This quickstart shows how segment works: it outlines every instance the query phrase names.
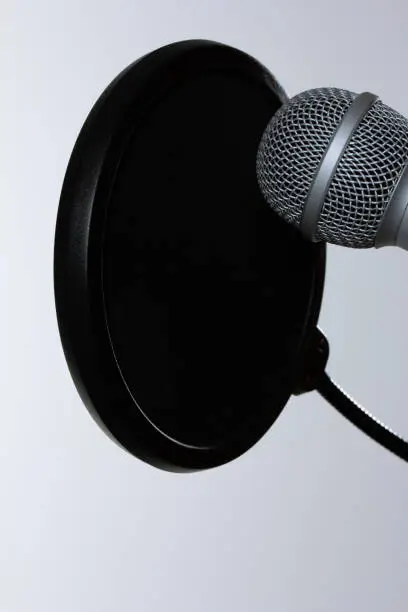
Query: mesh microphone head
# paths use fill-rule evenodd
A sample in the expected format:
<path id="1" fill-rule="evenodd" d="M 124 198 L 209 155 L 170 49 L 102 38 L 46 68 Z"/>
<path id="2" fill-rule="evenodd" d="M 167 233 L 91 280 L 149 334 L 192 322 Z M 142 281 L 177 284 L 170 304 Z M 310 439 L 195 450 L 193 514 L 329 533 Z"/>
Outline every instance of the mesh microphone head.
<path id="1" fill-rule="evenodd" d="M 408 159 L 408 120 L 377 99 L 356 128 L 341 157 L 324 200 L 314 236 L 316 240 L 357 248 L 373 247 L 378 229 L 395 187 Z M 337 88 L 320 88 L 304 92 L 296 96 L 278 110 L 266 128 L 259 147 L 257 159 L 257 173 L 259 185 L 266 200 L 277 213 L 293 225 L 300 226 L 304 205 L 323 157 L 341 121 L 357 94 Z"/>

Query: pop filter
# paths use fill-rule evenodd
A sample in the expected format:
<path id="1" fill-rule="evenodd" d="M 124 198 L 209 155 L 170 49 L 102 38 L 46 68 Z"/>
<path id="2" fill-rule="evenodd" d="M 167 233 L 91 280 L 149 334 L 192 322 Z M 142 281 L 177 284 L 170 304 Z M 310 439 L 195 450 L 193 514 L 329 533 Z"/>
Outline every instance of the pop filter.
<path id="1" fill-rule="evenodd" d="M 67 169 L 59 206 L 55 239 L 54 278 L 58 322 L 65 355 L 80 396 L 95 419 L 116 442 L 142 460 L 171 471 L 193 471 L 221 465 L 244 453 L 269 429 L 292 394 L 309 388 L 311 373 L 303 370 L 310 347 L 320 343 L 327 360 L 327 347 L 316 328 L 323 290 L 326 246 L 309 242 L 270 209 L 258 188 L 255 161 L 261 136 L 271 117 L 287 98 L 278 82 L 258 61 L 236 49 L 210 41 L 192 40 L 169 45 L 148 54 L 122 72 L 100 96 L 80 132 Z"/>

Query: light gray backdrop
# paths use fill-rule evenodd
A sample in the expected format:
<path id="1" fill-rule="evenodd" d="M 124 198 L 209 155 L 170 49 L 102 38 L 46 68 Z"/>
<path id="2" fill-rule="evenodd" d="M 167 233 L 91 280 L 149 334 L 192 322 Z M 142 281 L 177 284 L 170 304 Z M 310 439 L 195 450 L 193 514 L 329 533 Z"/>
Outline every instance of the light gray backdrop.
<path id="1" fill-rule="evenodd" d="M 291 95 L 314 86 L 334 85 L 358 91 L 371 90 L 408 116 L 408 83 L 405 73 L 408 53 L 407 9 L 403 0 L 307 0 L 202 0 L 99 1 L 3 0 L 0 11 L 1 78 L 0 113 L 0 277 L 1 289 L 0 312 L 0 612 L 154 612 L 164 610 L 183 612 L 283 612 L 406 611 L 408 607 L 408 466 L 364 437 L 315 394 L 292 400 L 274 427 L 254 449 L 230 465 L 198 475 L 172 475 L 150 468 L 119 449 L 96 426 L 83 407 L 68 374 L 57 333 L 52 284 L 53 233 L 60 188 L 74 140 L 92 104 L 111 79 L 131 61 L 161 45 L 184 38 L 211 38 L 239 47 L 267 64 Z M 356 252 L 329 247 L 327 281 L 321 324 L 331 341 L 330 372 L 371 411 L 408 435 L 407 388 L 408 255 L 398 251 Z"/>

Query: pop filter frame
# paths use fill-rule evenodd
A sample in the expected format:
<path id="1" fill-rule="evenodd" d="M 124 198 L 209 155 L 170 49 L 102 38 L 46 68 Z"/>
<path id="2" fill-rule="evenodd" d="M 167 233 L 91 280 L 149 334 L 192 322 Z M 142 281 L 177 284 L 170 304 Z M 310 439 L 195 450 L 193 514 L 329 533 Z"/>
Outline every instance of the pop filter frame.
<path id="1" fill-rule="evenodd" d="M 311 389 L 304 366 L 317 327 L 325 275 L 325 245 L 308 242 L 269 208 L 259 190 L 256 177 L 256 153 L 263 131 L 273 114 L 288 99 L 281 86 L 266 68 L 244 52 L 213 41 L 187 40 L 162 47 L 129 66 L 110 84 L 93 107 L 75 143 L 62 188 L 55 235 L 54 282 L 58 323 L 65 356 L 75 385 L 87 409 L 107 434 L 133 455 L 161 469 L 181 472 L 208 469 L 231 461 L 252 447 L 270 428 L 293 393 Z"/>

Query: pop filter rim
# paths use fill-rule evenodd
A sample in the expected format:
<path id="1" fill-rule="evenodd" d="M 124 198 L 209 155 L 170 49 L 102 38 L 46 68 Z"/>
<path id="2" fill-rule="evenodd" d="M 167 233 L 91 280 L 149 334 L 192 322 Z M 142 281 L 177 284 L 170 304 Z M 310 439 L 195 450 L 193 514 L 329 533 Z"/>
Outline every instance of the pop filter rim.
<path id="1" fill-rule="evenodd" d="M 65 356 L 74 382 L 85 405 L 95 420 L 112 439 L 135 456 L 157 467 L 171 471 L 194 471 L 217 466 L 232 460 L 251 448 L 273 423 L 291 395 L 292 389 L 289 385 L 279 408 L 271 415 L 270 422 L 244 439 L 236 440 L 222 448 L 201 448 L 182 444 L 161 432 L 135 405 L 121 376 L 111 347 L 104 306 L 102 278 L 93 272 L 100 264 L 100 250 L 106 211 L 104 207 L 109 195 L 130 125 L 134 124 L 133 117 L 148 90 L 158 98 L 167 86 L 170 72 L 173 80 L 206 68 L 208 61 L 222 63 L 230 69 L 251 75 L 254 81 L 265 83 L 281 105 L 288 99 L 281 86 L 261 64 L 241 51 L 216 42 L 204 40 L 187 40 L 162 47 L 131 64 L 108 86 L 94 106 L 81 131 L 72 153 L 62 188 L 55 235 L 54 268 L 54 284 L 58 323 Z M 309 333 L 316 326 L 322 298 L 325 267 L 325 244 L 314 245 L 305 242 L 304 248 L 313 251 L 313 278 L 310 289 L 308 310 L 305 314 L 304 326 L 299 335 L 298 350 L 299 356 Z"/>

